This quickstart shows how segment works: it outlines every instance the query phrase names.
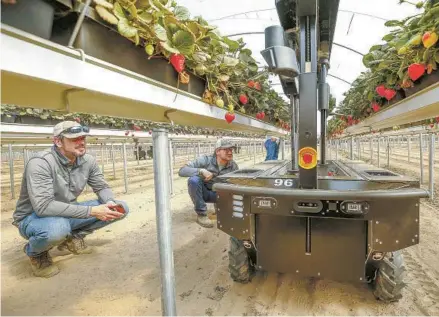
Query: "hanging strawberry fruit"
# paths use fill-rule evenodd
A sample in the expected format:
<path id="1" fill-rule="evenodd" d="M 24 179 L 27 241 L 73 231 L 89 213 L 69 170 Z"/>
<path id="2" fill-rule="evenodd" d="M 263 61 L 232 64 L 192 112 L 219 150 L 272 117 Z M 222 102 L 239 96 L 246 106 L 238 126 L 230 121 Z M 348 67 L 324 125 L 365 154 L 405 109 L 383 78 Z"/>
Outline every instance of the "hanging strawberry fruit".
<path id="1" fill-rule="evenodd" d="M 372 108 L 374 112 L 378 112 L 380 109 L 380 107 L 378 103 L 372 103 Z"/>
<path id="2" fill-rule="evenodd" d="M 125 136 L 128 136 L 129 135 L 129 131 L 126 131 L 125 134 Z"/>
<path id="3" fill-rule="evenodd" d="M 261 86 L 259 82 L 255 82 L 254 87 L 256 90 L 260 91 L 261 90 Z"/>
<path id="4" fill-rule="evenodd" d="M 135 125 L 133 125 L 133 129 L 136 131 L 141 131 L 141 128 L 139 126 Z"/>
<path id="5" fill-rule="evenodd" d="M 241 94 L 239 97 L 240 102 L 245 105 L 246 104 L 248 103 L 248 98 L 245 94 Z"/>
<path id="6" fill-rule="evenodd" d="M 227 114 L 226 112 L 225 119 L 228 123 L 232 123 L 230 122 L 234 121 L 235 117 L 235 114 L 233 113 L 228 112 Z"/>
<path id="7" fill-rule="evenodd" d="M 392 89 L 386 89 L 385 91 L 385 95 L 384 97 L 389 101 L 395 97 L 396 93 L 396 91 Z"/>
<path id="8" fill-rule="evenodd" d="M 255 82 L 251 80 L 249 82 L 248 80 L 247 86 L 250 88 L 254 88 L 255 84 Z"/>
<path id="9" fill-rule="evenodd" d="M 82 122 L 80 121 L 82 120 L 78 117 L 75 117 L 74 120 L 75 121 L 78 123 Z"/>
<path id="10" fill-rule="evenodd" d="M 416 63 L 412 63 L 408 68 L 408 74 L 411 80 L 414 81 L 415 81 L 421 77 L 425 72 L 425 66 L 424 64 Z"/>
<path id="11" fill-rule="evenodd" d="M 223 108 L 224 106 L 224 101 L 222 99 L 218 98 L 219 99 L 216 99 L 215 103 L 218 107 Z"/>
<path id="12" fill-rule="evenodd" d="M 178 73 L 180 73 L 184 70 L 185 62 L 185 57 L 181 54 L 172 54 L 170 58 L 170 61 L 174 68 Z"/>
<path id="13" fill-rule="evenodd" d="M 434 32 L 427 32 L 423 34 L 422 41 L 425 48 L 429 48 L 435 45 L 438 40 L 438 35 Z"/>
<path id="14" fill-rule="evenodd" d="M 385 93 L 386 89 L 384 85 L 379 85 L 381 86 L 376 87 L 376 91 L 379 96 L 384 97 L 385 97 Z"/>
<path id="15" fill-rule="evenodd" d="M 266 118 L 265 117 L 265 113 L 264 112 L 260 112 L 261 118 L 262 119 Z"/>
<path id="16" fill-rule="evenodd" d="M 262 118 L 262 117 L 261 113 L 257 113 L 256 116 L 257 119 L 261 120 Z"/>
<path id="17" fill-rule="evenodd" d="M 438 115 L 435 119 L 437 124 L 438 123 L 439 125 L 439 116 Z"/>

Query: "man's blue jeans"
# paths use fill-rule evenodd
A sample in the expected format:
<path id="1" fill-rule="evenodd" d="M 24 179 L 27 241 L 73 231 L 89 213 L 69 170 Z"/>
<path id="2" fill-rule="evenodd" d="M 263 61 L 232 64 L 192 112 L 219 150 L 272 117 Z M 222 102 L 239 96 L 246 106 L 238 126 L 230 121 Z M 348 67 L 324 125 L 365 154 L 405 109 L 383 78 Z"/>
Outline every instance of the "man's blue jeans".
<path id="1" fill-rule="evenodd" d="M 25 251 L 28 256 L 35 256 L 61 243 L 68 237 L 73 234 L 77 234 L 84 236 L 93 232 L 93 231 L 109 225 L 126 217 L 129 211 L 128 207 L 124 201 L 116 201 L 114 202 L 122 204 L 126 212 L 124 216 L 116 220 L 110 221 L 102 221 L 94 217 L 84 218 L 46 217 L 38 217 L 35 212 L 29 215 L 19 223 L 19 234 L 29 241 L 26 247 Z M 78 205 L 91 206 L 97 206 L 101 204 L 98 200 L 80 202 Z"/>
<path id="2" fill-rule="evenodd" d="M 216 203 L 216 193 L 213 191 L 208 189 L 205 183 L 201 177 L 197 176 L 193 176 L 188 179 L 188 191 L 194 205 L 195 212 L 200 215 L 207 215 L 207 208 L 206 203 Z"/>

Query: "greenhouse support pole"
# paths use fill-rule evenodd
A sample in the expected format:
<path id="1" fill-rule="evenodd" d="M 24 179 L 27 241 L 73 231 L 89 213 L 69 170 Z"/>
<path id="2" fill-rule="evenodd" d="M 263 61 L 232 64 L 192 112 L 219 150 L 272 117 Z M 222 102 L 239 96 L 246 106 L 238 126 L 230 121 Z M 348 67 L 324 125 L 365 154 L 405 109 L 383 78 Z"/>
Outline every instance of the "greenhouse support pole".
<path id="1" fill-rule="evenodd" d="M 125 193 L 128 193 L 128 182 L 127 178 L 128 174 L 127 169 L 127 158 L 126 147 L 126 143 L 123 143 L 122 151 L 123 157 L 123 163 L 124 173 L 124 177 Z"/>
<path id="2" fill-rule="evenodd" d="M 10 179 L 11 197 L 13 199 L 15 199 L 15 193 L 14 186 L 15 188 L 14 181 L 14 160 L 12 148 L 12 144 L 8 144 L 9 160 Z"/>
<path id="3" fill-rule="evenodd" d="M 111 145 L 111 155 L 113 170 L 113 179 L 116 179 L 115 163 L 114 147 L 113 142 Z"/>
<path id="4" fill-rule="evenodd" d="M 377 153 L 378 151 L 377 160 L 377 166 L 380 167 L 380 139 L 378 136 L 377 143 Z"/>
<path id="5" fill-rule="evenodd" d="M 281 159 L 284 160 L 285 160 L 285 139 L 283 138 L 280 139 L 281 155 Z M 256 147 L 255 145 L 255 149 L 256 151 Z M 256 143 L 255 144 L 256 146 Z"/>
<path id="6" fill-rule="evenodd" d="M 419 138 L 420 156 L 420 184 L 423 184 L 424 179 L 423 162 L 423 143 L 422 139 L 423 137 L 422 133 L 420 133 Z"/>
<path id="7" fill-rule="evenodd" d="M 88 9 L 91 3 L 91 0 L 87 0 L 84 6 L 76 23 L 74 29 L 70 38 L 68 44 L 69 47 L 73 47 L 73 45 L 75 41 L 80 29 L 82 24 L 85 17 L 86 12 Z"/>
<path id="8" fill-rule="evenodd" d="M 433 200 L 434 198 L 434 161 L 435 141 L 435 134 L 431 133 L 430 137 L 429 156 L 429 183 L 430 199 Z"/>
<path id="9" fill-rule="evenodd" d="M 173 171 L 173 167 L 174 163 L 173 162 L 173 153 L 172 142 L 173 141 L 169 140 L 169 170 L 170 188 L 170 194 L 173 195 L 174 193 L 174 186 Z"/>
<path id="10" fill-rule="evenodd" d="M 390 168 L 390 140 L 388 136 L 387 139 L 387 168 Z"/>
<path id="11" fill-rule="evenodd" d="M 102 174 L 104 174 L 105 163 L 104 154 L 104 145 L 102 142 L 101 147 L 101 154 L 102 170 Z"/>
<path id="12" fill-rule="evenodd" d="M 153 132 L 154 160 L 154 176 L 155 198 L 156 211 L 157 233 L 161 271 L 161 286 L 162 314 L 165 316 L 176 316 L 175 282 L 174 271 L 174 265 L 172 239 L 172 226 L 170 201 L 169 164 L 169 147 L 168 132 L 164 129 L 154 129 Z"/>

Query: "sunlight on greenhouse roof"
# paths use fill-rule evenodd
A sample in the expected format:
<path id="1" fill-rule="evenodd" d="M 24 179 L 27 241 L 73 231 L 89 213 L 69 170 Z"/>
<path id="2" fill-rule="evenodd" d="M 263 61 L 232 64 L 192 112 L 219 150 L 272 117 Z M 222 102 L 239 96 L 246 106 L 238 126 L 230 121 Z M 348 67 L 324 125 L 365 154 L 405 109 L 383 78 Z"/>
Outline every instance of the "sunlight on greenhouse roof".
<path id="1" fill-rule="evenodd" d="M 372 45 L 383 43 L 382 37 L 391 30 L 383 24 L 388 20 L 402 19 L 420 12 L 415 6 L 407 3 L 399 4 L 399 0 L 340 0 L 339 9 L 334 39 L 334 44 L 332 48 L 330 75 L 327 80 L 331 87 L 331 92 L 336 98 L 338 103 L 343 99 L 343 95 L 350 87 L 347 82 L 352 82 L 359 76 L 361 72 L 366 70 L 362 62 L 362 54 L 366 54 Z M 201 15 L 213 25 L 218 27 L 222 35 L 227 35 L 237 39 L 242 37 L 248 48 L 252 50 L 255 58 L 262 66 L 267 65 L 259 52 L 264 49 L 264 29 L 270 25 L 280 25 L 274 0 L 224 0 L 220 1 L 208 0 L 179 0 L 178 3 L 188 8 L 193 16 Z M 282 88 L 277 77 L 272 76 L 272 86 L 279 94 L 283 94 Z M 353 50 L 347 49 L 341 46 L 345 46 Z"/>

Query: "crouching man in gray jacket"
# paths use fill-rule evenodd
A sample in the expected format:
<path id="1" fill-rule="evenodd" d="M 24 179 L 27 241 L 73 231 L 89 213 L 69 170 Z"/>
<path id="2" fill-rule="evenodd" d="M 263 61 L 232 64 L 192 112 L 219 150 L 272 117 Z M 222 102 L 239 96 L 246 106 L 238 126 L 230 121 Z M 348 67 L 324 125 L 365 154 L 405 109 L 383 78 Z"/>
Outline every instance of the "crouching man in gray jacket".
<path id="1" fill-rule="evenodd" d="M 212 155 L 204 155 L 190 162 L 179 170 L 179 176 L 184 177 L 189 177 L 188 182 L 188 192 L 194 204 L 195 212 L 198 214 L 197 221 L 203 227 L 211 228 L 214 226 L 214 222 L 208 218 L 206 203 L 216 203 L 216 193 L 212 191 L 212 187 L 215 181 L 214 178 L 219 175 L 223 175 L 238 169 L 238 165 L 233 160 L 233 150 L 235 146 L 229 141 L 225 139 L 221 139 L 217 141 L 215 148 L 215 153 Z"/>
<path id="2" fill-rule="evenodd" d="M 23 176 L 20 196 L 13 216 L 14 220 L 13 224 L 18 227 L 20 235 L 29 241 L 24 248 L 24 252 L 29 256 L 34 276 L 49 277 L 59 273 L 59 268 L 54 264 L 48 251 L 55 246 L 60 250 L 70 251 L 74 254 L 91 253 L 91 248 L 84 243 L 83 237 L 90 233 L 125 217 L 129 210 L 125 203 L 114 199 L 113 194 L 102 174 L 94 157 L 86 153 L 86 137 L 89 132 L 89 128 L 73 121 L 64 121 L 54 126 L 54 146 L 50 149 L 39 153 L 28 161 Z M 78 203 L 77 198 L 85 188 L 88 183 L 98 197 L 98 200 L 89 201 Z"/>

